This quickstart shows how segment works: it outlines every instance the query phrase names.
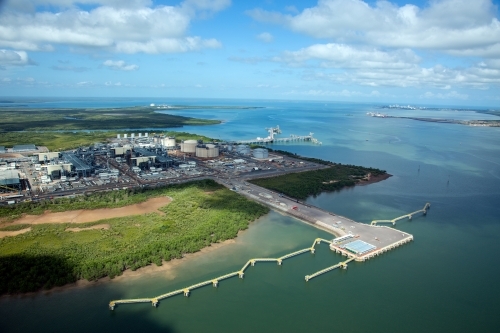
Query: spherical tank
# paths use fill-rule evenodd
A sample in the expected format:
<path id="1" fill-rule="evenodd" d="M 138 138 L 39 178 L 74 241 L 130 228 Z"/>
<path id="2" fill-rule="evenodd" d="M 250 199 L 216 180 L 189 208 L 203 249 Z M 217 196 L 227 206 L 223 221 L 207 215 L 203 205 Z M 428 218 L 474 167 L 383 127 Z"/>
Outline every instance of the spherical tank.
<path id="1" fill-rule="evenodd" d="M 199 143 L 195 140 L 185 140 L 185 141 L 181 143 L 181 152 L 190 153 L 194 153 L 196 152 L 196 148 L 198 144 Z"/>
<path id="2" fill-rule="evenodd" d="M 267 159 L 268 157 L 268 150 L 263 148 L 257 148 L 253 150 L 253 155 L 255 158 L 262 159 Z"/>

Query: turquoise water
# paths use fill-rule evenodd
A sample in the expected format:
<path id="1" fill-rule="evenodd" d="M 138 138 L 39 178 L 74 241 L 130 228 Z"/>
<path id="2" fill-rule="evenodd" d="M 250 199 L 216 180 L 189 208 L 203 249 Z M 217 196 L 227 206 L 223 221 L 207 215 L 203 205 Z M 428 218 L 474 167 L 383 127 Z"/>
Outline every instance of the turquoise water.
<path id="1" fill-rule="evenodd" d="M 108 105 L 146 105 L 150 103 L 262 106 L 266 108 L 249 110 L 192 110 L 174 111 L 181 115 L 225 120 L 223 124 L 212 126 L 186 127 L 185 130 L 223 139 L 249 139 L 266 135 L 264 127 L 280 125 L 284 136 L 313 133 L 324 145 L 291 144 L 274 147 L 347 164 L 357 164 L 385 169 L 394 176 L 385 181 L 310 198 L 310 203 L 365 223 L 377 218 L 390 218 L 419 209 L 428 201 L 433 205 L 427 216 L 399 223 L 396 227 L 414 235 L 415 241 L 368 262 L 350 264 L 349 269 L 330 272 L 306 283 L 303 276 L 336 263 L 343 258 L 330 251 L 326 245 L 319 246 L 315 255 L 307 253 L 284 262 L 283 267 L 272 263 L 260 263 L 248 269 L 243 280 L 234 278 L 221 282 L 219 289 L 209 286 L 193 291 L 190 297 L 177 296 L 161 302 L 157 309 L 145 304 L 119 306 L 112 312 L 107 309 L 108 300 L 120 298 L 150 297 L 236 270 L 252 257 L 274 257 L 309 246 L 316 237 L 330 237 L 327 233 L 273 212 L 255 222 L 233 242 L 202 255 L 179 261 L 172 269 L 129 279 L 46 293 L 0 298 L 0 332 L 122 331 L 181 332 L 327 332 L 336 331 L 359 332 L 496 332 L 500 324 L 498 300 L 500 296 L 498 254 L 500 250 L 500 129 L 420 122 L 404 119 L 378 119 L 366 116 L 366 112 L 379 110 L 369 105 L 336 103 L 205 100 L 199 101 L 124 100 L 116 101 L 53 101 L 51 106 Z"/>

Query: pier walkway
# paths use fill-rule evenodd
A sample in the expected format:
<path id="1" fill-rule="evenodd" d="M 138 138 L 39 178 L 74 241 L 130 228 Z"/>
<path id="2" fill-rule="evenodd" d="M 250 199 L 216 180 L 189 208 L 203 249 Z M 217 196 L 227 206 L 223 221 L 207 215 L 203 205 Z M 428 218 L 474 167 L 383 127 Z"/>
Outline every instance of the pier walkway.
<path id="1" fill-rule="evenodd" d="M 150 303 L 156 307 L 160 300 L 181 294 L 187 297 L 192 290 L 211 284 L 215 287 L 218 287 L 218 282 L 235 276 L 238 276 L 243 279 L 245 270 L 250 266 L 254 266 L 258 262 L 276 262 L 279 266 L 285 260 L 304 253 L 309 252 L 314 253 L 315 246 L 323 242 L 331 244 L 331 241 L 319 238 L 316 238 L 313 243 L 312 246 L 304 249 L 287 254 L 278 258 L 253 258 L 247 261 L 243 267 L 240 270 L 208 280 L 183 288 L 176 290 L 151 298 L 126 299 L 118 300 L 114 300 L 109 303 L 109 307 L 112 311 L 119 304 L 144 303 Z"/>
<path id="2" fill-rule="evenodd" d="M 373 220 L 371 223 L 371 225 L 375 225 L 378 223 L 391 223 L 394 225 L 395 225 L 397 221 L 407 218 L 410 220 L 412 219 L 413 215 L 420 213 L 424 213 L 422 214 L 426 215 L 427 211 L 430 207 L 430 203 L 426 203 L 424 207 L 421 209 L 411 213 L 403 215 L 391 220 Z"/>
<path id="3" fill-rule="evenodd" d="M 387 222 L 394 223 L 407 217 L 411 219 L 413 215 L 421 212 L 425 215 L 431 204 L 427 202 L 423 209 L 396 218 L 392 220 L 374 220 L 371 225 L 356 222 L 345 217 L 328 212 L 308 204 L 296 202 L 289 198 L 280 197 L 275 193 L 253 185 L 248 185 L 249 190 L 242 192 L 245 196 L 269 206 L 275 210 L 297 218 L 302 221 L 309 223 L 317 227 L 334 234 L 338 237 L 336 242 L 320 238 L 315 239 L 311 246 L 282 256 L 278 258 L 253 258 L 247 261 L 240 270 L 236 271 L 158 296 L 151 298 L 145 298 L 114 300 L 109 303 L 109 307 L 112 311 L 118 304 L 143 303 L 150 303 L 156 307 L 161 300 L 181 294 L 187 297 L 192 290 L 211 284 L 217 288 L 220 281 L 237 276 L 243 279 L 245 270 L 259 262 L 275 262 L 281 266 L 283 261 L 308 252 L 314 254 L 316 246 L 323 242 L 329 244 L 330 249 L 347 257 L 348 259 L 304 277 L 307 281 L 338 268 L 346 269 L 349 262 L 354 261 L 363 262 L 387 252 L 413 240 L 413 236 L 404 232 L 385 226 L 377 226 L 376 223 Z M 358 252 L 350 246 L 352 241 L 364 243 L 369 248 L 363 252 Z M 265 199 L 258 195 L 262 193 L 270 194 Z"/>

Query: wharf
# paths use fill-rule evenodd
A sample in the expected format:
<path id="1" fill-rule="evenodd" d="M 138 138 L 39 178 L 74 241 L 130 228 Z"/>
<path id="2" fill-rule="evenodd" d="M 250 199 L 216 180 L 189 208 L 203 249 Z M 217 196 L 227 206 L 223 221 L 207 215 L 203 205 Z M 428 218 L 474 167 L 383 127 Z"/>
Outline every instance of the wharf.
<path id="1" fill-rule="evenodd" d="M 288 215 L 326 231 L 338 237 L 345 236 L 345 241 L 330 244 L 330 248 L 334 251 L 354 259 L 356 261 L 364 261 L 386 252 L 399 246 L 407 243 L 413 240 L 413 235 L 401 231 L 390 227 L 384 226 L 366 224 L 354 221 L 346 217 L 329 212 L 303 202 L 277 194 L 277 193 L 249 183 L 238 183 L 236 186 L 242 189 L 238 192 L 250 199 L 261 203 L 280 213 Z M 344 245 L 355 240 L 360 240 L 373 246 L 372 250 L 361 253 L 354 253 L 344 248 Z M 414 214 L 420 212 L 425 214 L 430 205 L 427 203 L 422 210 L 396 218 L 395 220 L 399 220 L 406 217 L 410 218 Z"/>
<path id="2" fill-rule="evenodd" d="M 305 276 L 305 282 L 336 269 L 346 269 L 351 261 L 358 261 L 362 262 L 386 252 L 413 240 L 413 236 L 389 227 L 363 224 L 321 209 L 317 207 L 282 196 L 255 185 L 240 180 L 236 186 L 246 189 L 239 192 L 249 198 L 272 208 L 277 211 L 294 217 L 336 235 L 336 239 L 330 240 L 316 238 L 311 246 L 282 256 L 278 258 L 252 258 L 245 263 L 242 268 L 236 271 L 154 297 L 150 298 L 124 299 L 111 301 L 108 306 L 112 311 L 118 304 L 145 303 L 151 303 L 155 308 L 161 300 L 183 294 L 188 297 L 192 290 L 209 285 L 217 287 L 222 280 L 234 277 L 243 278 L 247 269 L 259 262 L 275 262 L 281 266 L 284 261 L 306 253 L 315 253 L 315 247 L 323 243 L 329 244 L 330 249 L 347 257 L 346 261 L 341 261 L 334 265 Z M 426 213 L 431 204 L 427 203 L 422 210 L 401 216 L 392 220 L 383 220 L 378 222 L 389 222 L 393 223 L 404 218 L 410 218 L 420 212 Z M 230 188 L 228 183 L 221 183 Z"/>

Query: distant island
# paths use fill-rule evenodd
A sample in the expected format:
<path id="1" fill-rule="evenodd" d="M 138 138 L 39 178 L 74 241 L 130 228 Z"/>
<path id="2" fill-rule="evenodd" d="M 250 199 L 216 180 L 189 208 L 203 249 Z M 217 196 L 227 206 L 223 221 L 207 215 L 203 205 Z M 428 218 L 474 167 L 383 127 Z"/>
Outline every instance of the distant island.
<path id="1" fill-rule="evenodd" d="M 472 126 L 495 127 L 500 127 L 500 120 L 460 120 L 450 119 L 434 118 L 416 117 L 394 116 L 378 113 L 369 112 L 368 115 L 373 117 L 380 118 L 388 118 L 409 119 L 419 121 L 431 122 L 440 123 L 445 123 L 458 124 Z"/>
<path id="2" fill-rule="evenodd" d="M 500 127 L 500 119 L 498 120 L 493 119 L 487 120 L 462 120 L 438 118 L 421 117 L 403 116 L 394 116 L 378 112 L 368 112 L 367 115 L 372 117 L 381 118 L 390 118 L 409 119 L 419 121 L 442 123 L 458 124 L 472 126 L 495 127 Z M 411 110 L 441 111 L 469 111 L 482 114 L 487 114 L 496 116 L 500 116 L 500 110 L 468 109 L 459 109 L 441 108 L 423 107 L 407 105 L 397 105 L 391 105 L 381 106 L 380 109 L 388 109 Z"/>

